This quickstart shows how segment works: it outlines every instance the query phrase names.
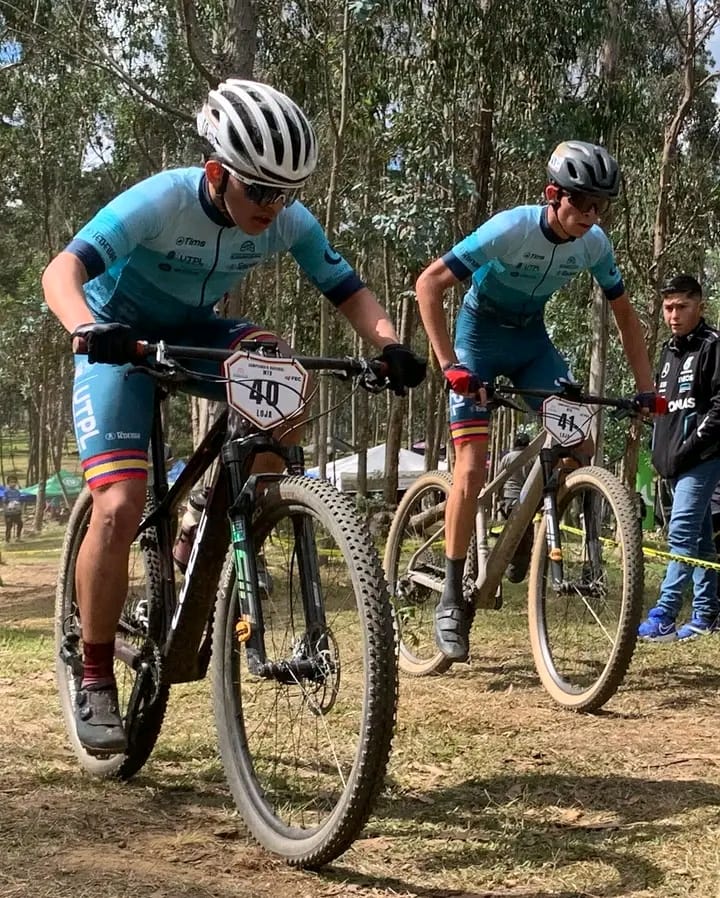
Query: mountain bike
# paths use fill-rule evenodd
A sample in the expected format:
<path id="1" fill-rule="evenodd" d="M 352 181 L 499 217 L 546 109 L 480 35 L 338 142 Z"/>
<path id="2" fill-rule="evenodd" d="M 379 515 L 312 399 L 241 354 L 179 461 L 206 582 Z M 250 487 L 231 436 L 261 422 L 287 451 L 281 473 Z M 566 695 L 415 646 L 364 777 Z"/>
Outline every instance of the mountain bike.
<path id="1" fill-rule="evenodd" d="M 100 777 L 129 778 L 144 766 L 160 733 L 172 684 L 201 680 L 211 667 L 213 705 L 220 752 L 229 787 L 246 826 L 259 843 L 295 866 L 318 867 L 340 855 L 361 832 L 383 783 L 394 729 L 397 700 L 396 634 L 392 608 L 377 552 L 368 531 L 349 501 L 329 484 L 304 477 L 303 449 L 281 444 L 275 436 L 281 424 L 291 427 L 304 407 L 308 370 L 336 372 L 377 392 L 386 384 L 381 364 L 360 359 L 283 358 L 268 344 L 249 342 L 231 351 L 138 343 L 145 360 L 127 376 L 150 376 L 157 384 L 151 444 L 151 466 L 145 514 L 131 548 L 128 592 L 115 641 L 115 666 L 128 745 L 125 753 L 102 757 L 88 753 L 76 737 L 74 707 L 82 676 L 82 629 L 75 588 L 76 561 L 90 518 L 92 498 L 86 489 L 74 507 L 65 538 L 56 596 L 57 679 L 66 729 L 74 751 L 87 772 Z M 170 488 L 166 476 L 161 401 L 171 391 L 192 389 L 208 378 L 181 365 L 186 360 L 223 361 L 228 404 Z M 174 566 L 172 553 L 179 507 L 194 485 L 204 480 L 207 496 L 183 578 Z M 266 451 L 282 459 L 287 474 L 252 474 L 253 459 Z"/>
<path id="2" fill-rule="evenodd" d="M 465 568 L 464 593 L 471 622 L 477 608 L 499 608 L 502 576 L 536 515 L 540 511 L 532 549 L 528 588 L 528 620 L 533 659 L 542 684 L 555 702 L 575 711 L 596 711 L 616 692 L 630 664 L 642 613 L 644 576 L 640 497 L 630 492 L 612 473 L 599 466 L 585 466 L 569 472 L 566 463 L 581 464 L 574 451 L 588 437 L 592 418 L 600 406 L 613 407 L 619 416 L 640 414 L 633 400 L 584 395 L 576 385 L 567 385 L 556 392 L 502 386 L 495 387 L 495 404 L 508 404 L 502 395 L 515 394 L 542 398 L 542 430 L 510 465 L 483 488 L 478 500 L 476 522 Z M 447 473 L 435 471 L 421 476 L 402 498 L 388 536 L 383 564 L 401 629 L 399 665 L 402 672 L 414 676 L 444 673 L 453 663 L 437 650 L 434 639 L 434 610 L 443 588 L 445 569 L 445 504 L 452 481 Z M 508 477 L 534 461 L 520 498 L 491 546 L 490 510 Z"/>

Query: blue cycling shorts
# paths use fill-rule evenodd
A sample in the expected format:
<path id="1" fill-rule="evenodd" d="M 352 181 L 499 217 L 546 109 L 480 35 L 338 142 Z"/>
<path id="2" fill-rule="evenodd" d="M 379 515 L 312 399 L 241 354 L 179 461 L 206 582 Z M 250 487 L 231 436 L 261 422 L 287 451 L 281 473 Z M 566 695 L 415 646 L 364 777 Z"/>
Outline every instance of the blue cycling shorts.
<path id="1" fill-rule="evenodd" d="M 89 364 L 86 356 L 75 356 L 75 375 L 73 393 L 73 413 L 76 441 L 86 481 L 91 489 L 128 479 L 146 479 L 154 399 L 155 382 L 143 372 L 130 373 L 132 365 Z M 272 342 L 278 339 L 273 333 L 245 319 L 228 319 L 212 318 L 204 322 L 193 324 L 192 329 L 165 329 L 162 336 L 166 343 L 174 345 L 232 348 L 240 341 L 256 339 Z M 194 361 L 185 363 L 188 369 L 202 373 L 221 375 L 220 363 Z M 209 383 L 202 391 L 193 387 L 193 393 L 201 392 L 209 399 L 225 399 L 225 385 Z"/>
<path id="2" fill-rule="evenodd" d="M 568 364 L 552 343 L 543 322 L 538 319 L 523 327 L 504 325 L 463 303 L 458 316 L 455 337 L 455 351 L 459 361 L 470 369 L 481 381 L 491 382 L 501 375 L 507 377 L 515 386 L 540 389 L 554 389 L 559 378 L 571 378 Z M 451 391 L 449 396 L 450 406 L 450 429 L 453 442 L 488 441 L 490 412 L 471 398 L 463 397 Z M 533 410 L 539 410 L 542 400 L 528 398 L 524 400 Z"/>

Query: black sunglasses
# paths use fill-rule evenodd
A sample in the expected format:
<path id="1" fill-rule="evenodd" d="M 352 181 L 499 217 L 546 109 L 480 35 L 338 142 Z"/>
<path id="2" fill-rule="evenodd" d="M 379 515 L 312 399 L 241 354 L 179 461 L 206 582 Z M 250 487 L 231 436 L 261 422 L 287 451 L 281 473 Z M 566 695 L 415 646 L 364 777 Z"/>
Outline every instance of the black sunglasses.
<path id="1" fill-rule="evenodd" d="M 611 205 L 611 200 L 607 198 L 599 197 L 589 194 L 564 191 L 563 195 L 567 197 L 570 204 L 583 214 L 587 214 L 594 210 L 599 217 L 607 213 Z"/>
<path id="2" fill-rule="evenodd" d="M 293 191 L 283 188 L 262 184 L 248 180 L 224 164 L 223 167 L 232 176 L 243 184 L 246 198 L 251 202 L 260 206 L 274 205 L 281 202 L 286 207 L 291 205 L 297 199 L 297 191 Z"/>

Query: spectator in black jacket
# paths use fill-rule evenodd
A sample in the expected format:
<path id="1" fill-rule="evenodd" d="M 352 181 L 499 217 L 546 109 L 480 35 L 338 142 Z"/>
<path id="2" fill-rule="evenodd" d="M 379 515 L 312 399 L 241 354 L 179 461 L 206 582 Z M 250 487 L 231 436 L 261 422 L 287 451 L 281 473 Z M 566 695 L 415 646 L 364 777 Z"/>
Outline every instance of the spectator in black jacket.
<path id="1" fill-rule="evenodd" d="M 662 289 L 664 318 L 673 336 L 663 346 L 656 377 L 657 392 L 668 400 L 668 415 L 655 418 L 653 438 L 653 463 L 661 476 L 671 481 L 674 491 L 668 538 L 670 553 L 697 559 L 715 560 L 710 499 L 720 477 L 720 333 L 706 323 L 702 316 L 702 290 L 696 279 L 688 275 L 680 275 L 671 279 Z M 720 607 L 717 592 L 717 573 L 712 570 L 671 561 L 668 565 L 657 602 L 639 628 L 639 637 L 654 641 L 686 640 L 710 634 L 715 630 Z M 692 581 L 693 589 L 692 615 L 689 621 L 676 628 L 676 619 L 682 605 L 684 589 Z"/>

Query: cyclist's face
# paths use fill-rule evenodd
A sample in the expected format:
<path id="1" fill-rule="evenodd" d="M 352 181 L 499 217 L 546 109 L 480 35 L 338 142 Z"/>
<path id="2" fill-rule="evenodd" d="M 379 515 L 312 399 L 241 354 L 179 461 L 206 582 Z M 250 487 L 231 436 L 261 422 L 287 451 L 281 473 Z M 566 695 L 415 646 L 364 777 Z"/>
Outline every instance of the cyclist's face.
<path id="1" fill-rule="evenodd" d="M 587 204 L 580 202 L 573 202 L 573 197 L 553 184 L 546 187 L 546 196 L 551 205 L 551 209 L 561 229 L 568 237 L 581 238 L 599 219 L 598 204 Z M 581 210 L 586 207 L 586 211 Z"/>
<path id="2" fill-rule="evenodd" d="M 239 228 L 247 234 L 256 235 L 261 233 L 270 226 L 277 215 L 284 208 L 284 201 L 280 199 L 273 203 L 258 204 L 248 197 L 246 185 L 230 174 L 224 197 L 225 202 L 231 217 Z"/>
<path id="3" fill-rule="evenodd" d="M 673 335 L 683 336 L 691 332 L 698 324 L 702 315 L 702 302 L 683 293 L 665 294 L 663 301 L 663 313 L 665 322 Z"/>
<path id="4" fill-rule="evenodd" d="M 285 205 L 285 199 L 281 197 L 276 202 L 260 204 L 251 200 L 247 194 L 247 186 L 234 176 L 228 173 L 226 188 L 222 198 L 230 216 L 240 230 L 251 235 L 258 235 L 268 228 Z M 209 183 L 214 191 L 219 187 L 225 174 L 225 170 L 219 162 L 213 160 L 206 163 L 205 167 Z"/>

